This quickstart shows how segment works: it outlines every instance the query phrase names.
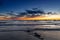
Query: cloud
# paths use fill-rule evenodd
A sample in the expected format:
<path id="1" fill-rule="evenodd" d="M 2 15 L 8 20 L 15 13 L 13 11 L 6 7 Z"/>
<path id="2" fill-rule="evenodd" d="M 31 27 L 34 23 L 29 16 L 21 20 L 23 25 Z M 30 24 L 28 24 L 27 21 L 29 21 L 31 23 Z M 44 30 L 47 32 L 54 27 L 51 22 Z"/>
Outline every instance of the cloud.
<path id="1" fill-rule="evenodd" d="M 20 14 L 16 16 L 20 17 L 18 16 L 22 17 L 20 16 L 26 16 L 31 17 L 40 16 L 41 14 L 45 14 L 45 12 L 41 10 L 35 9 L 31 9 L 33 10 L 25 10 L 25 12 L 19 13 Z"/>
<path id="2" fill-rule="evenodd" d="M 34 17 L 42 15 L 40 14 L 44 14 L 46 13 L 45 12 L 39 9 L 34 9 L 30 10 L 25 10 L 25 12 L 16 13 L 12 11 L 11 11 L 8 13 L 2 13 L 4 14 L 0 13 L 0 17 L 2 15 L 6 16 L 10 16 L 21 17 L 25 17 L 23 16 L 30 17 Z M 48 12 L 48 13 L 45 14 L 52 14 L 52 12 Z M 17 14 L 17 15 L 16 16 L 16 14 Z"/>

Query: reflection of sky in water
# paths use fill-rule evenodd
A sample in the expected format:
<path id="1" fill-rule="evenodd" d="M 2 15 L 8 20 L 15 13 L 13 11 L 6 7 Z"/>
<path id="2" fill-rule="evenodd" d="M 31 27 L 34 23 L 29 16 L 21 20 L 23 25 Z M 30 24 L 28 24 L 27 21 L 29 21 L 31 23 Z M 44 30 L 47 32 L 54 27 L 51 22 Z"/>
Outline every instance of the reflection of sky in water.
<path id="1" fill-rule="evenodd" d="M 46 40 L 60 40 L 60 31 L 33 31 L 36 32 L 39 34 L 41 34 L 42 37 Z"/>
<path id="2" fill-rule="evenodd" d="M 60 28 L 60 25 L 59 24 L 60 24 L 60 21 L 1 21 L 1 22 L 8 22 L 4 24 L 5 25 L 5 24 L 12 24 L 7 26 L 0 26 L 0 30 L 2 27 L 3 29 L 14 29 L 14 30 L 18 29 L 19 30 L 19 29 L 34 29 L 34 28 Z M 3 25 L 3 24 L 0 24 L 0 25 Z M 55 25 L 55 24 L 58 24 L 58 25 Z M 14 25 L 12 25 L 13 23 Z M 19 23 L 19 26 L 18 26 Z M 43 25 L 40 25 L 43 24 Z M 27 24 L 25 25 L 25 24 Z M 30 25 L 30 24 L 32 24 Z M 39 24 L 39 25 L 38 25 Z M 46 24 L 46 25 L 45 25 Z M 52 24 L 53 24 L 53 25 Z M 12 26 L 11 25 L 12 25 Z"/>
<path id="3" fill-rule="evenodd" d="M 17 25 L 9 26 L 0 26 L 0 30 L 24 30 L 28 29 L 41 28 L 60 28 L 60 26 L 59 25 L 32 25 L 34 24 L 46 24 L 47 23 L 48 24 L 53 23 L 51 24 L 56 24 L 54 23 L 59 24 L 60 22 L 60 21 L 33 21 L 35 22 L 31 21 L 27 22 L 28 21 L 6 21 L 8 22 L 4 24 L 28 24 L 26 25 L 31 24 L 33 24 L 28 26 L 21 25 L 23 26 L 15 26 Z M 33 33 L 36 32 L 36 33 L 41 34 L 44 39 L 45 40 L 60 40 L 60 31 L 33 31 Z M 1 22 L 2 22 L 2 21 L 1 20 Z M 30 35 L 30 34 L 29 33 L 29 35 Z M 23 34 L 23 36 L 24 36 L 24 35 Z"/>

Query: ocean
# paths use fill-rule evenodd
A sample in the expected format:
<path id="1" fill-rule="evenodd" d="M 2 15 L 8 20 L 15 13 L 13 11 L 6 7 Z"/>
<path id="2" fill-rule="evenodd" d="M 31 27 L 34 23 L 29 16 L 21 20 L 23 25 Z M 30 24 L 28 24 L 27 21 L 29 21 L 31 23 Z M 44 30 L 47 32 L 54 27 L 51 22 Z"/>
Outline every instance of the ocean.
<path id="1" fill-rule="evenodd" d="M 60 40 L 60 21 L 20 21 L 12 20 L 9 20 L 5 21 L 0 21 L 0 39 L 3 40 Z M 33 33 L 36 33 L 42 37 L 44 39 L 41 39 L 36 36 L 34 36 L 35 34 Z M 59 29 L 59 30 L 58 31 L 58 29 Z"/>

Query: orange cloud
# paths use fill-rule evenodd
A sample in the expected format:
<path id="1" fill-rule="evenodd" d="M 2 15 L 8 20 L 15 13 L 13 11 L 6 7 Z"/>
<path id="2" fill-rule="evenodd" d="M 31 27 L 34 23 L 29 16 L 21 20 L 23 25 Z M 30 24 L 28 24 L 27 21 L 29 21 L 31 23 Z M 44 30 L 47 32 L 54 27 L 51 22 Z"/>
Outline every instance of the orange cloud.
<path id="1" fill-rule="evenodd" d="M 60 20 L 60 15 L 44 15 L 46 16 L 42 16 L 30 17 L 25 16 L 27 17 L 19 17 L 15 19 L 18 20 Z"/>
<path id="2" fill-rule="evenodd" d="M 14 17 L 16 18 L 8 16 L 7 17 L 5 16 L 0 16 L 0 20 L 60 20 L 60 15 L 42 15 L 44 16 L 40 16 L 30 17 L 26 16 L 22 17 Z"/>
<path id="3" fill-rule="evenodd" d="M 12 17 L 6 16 L 0 16 L 0 20 L 12 20 Z"/>
<path id="4" fill-rule="evenodd" d="M 45 16 L 38 16 L 34 17 L 19 17 L 15 19 L 17 20 L 40 20 L 41 18 L 45 18 Z"/>

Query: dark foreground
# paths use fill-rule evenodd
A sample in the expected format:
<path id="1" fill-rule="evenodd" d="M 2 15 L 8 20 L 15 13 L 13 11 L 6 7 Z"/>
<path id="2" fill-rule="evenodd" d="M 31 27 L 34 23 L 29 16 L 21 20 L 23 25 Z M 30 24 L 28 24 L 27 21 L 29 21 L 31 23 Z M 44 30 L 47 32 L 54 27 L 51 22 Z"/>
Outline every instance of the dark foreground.
<path id="1" fill-rule="evenodd" d="M 0 32 L 0 40 L 41 40 L 33 36 L 28 34 L 28 33 L 21 31 L 15 31 L 11 32 Z"/>

